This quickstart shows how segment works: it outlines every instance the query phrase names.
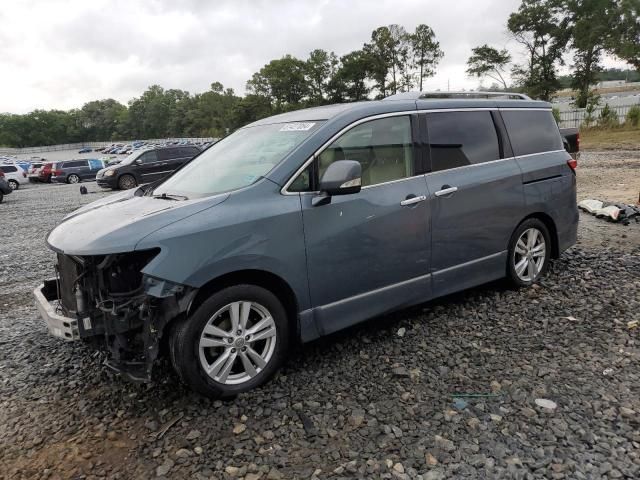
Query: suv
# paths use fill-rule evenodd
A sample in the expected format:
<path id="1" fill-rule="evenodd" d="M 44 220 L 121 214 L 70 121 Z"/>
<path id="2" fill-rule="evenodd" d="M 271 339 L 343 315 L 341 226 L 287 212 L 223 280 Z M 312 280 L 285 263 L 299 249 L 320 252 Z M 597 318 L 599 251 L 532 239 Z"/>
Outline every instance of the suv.
<path id="1" fill-rule="evenodd" d="M 27 173 L 17 164 L 12 165 L 0 165 L 0 171 L 2 171 L 7 182 L 12 190 L 17 190 L 20 186 L 20 182 L 27 182 Z"/>
<path id="2" fill-rule="evenodd" d="M 147 379 L 164 344 L 181 379 L 197 391 L 212 397 L 230 397 L 264 383 L 281 365 L 295 340 L 307 342 L 367 319 L 506 276 L 517 286 L 526 287 L 540 279 L 552 259 L 577 241 L 576 161 L 566 152 L 549 104 L 524 98 L 445 99 L 425 98 L 418 93 L 379 101 L 334 105 L 291 112 L 252 122 L 209 148 L 165 181 L 107 197 L 77 210 L 50 232 L 46 242 L 57 255 L 58 279 L 48 280 L 33 293 L 51 333 L 66 340 L 90 339 L 111 351 L 110 365 L 130 378 Z"/>
<path id="3" fill-rule="evenodd" d="M 100 187 L 125 190 L 133 188 L 139 185 L 160 180 L 169 175 L 201 152 L 197 146 L 181 146 L 141 150 L 134 152 L 121 162 L 98 172 L 97 183 Z"/>
<path id="4" fill-rule="evenodd" d="M 91 159 L 80 159 L 53 163 L 51 169 L 51 181 L 61 183 L 67 183 L 74 184 L 86 180 L 94 180 L 98 171 L 99 171 L 105 166 L 101 160 Z"/>

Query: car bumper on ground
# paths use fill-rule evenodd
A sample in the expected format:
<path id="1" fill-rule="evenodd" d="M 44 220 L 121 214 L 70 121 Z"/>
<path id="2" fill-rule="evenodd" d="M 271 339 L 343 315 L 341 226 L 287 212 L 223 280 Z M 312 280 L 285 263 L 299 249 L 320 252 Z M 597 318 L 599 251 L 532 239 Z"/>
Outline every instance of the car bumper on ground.
<path id="1" fill-rule="evenodd" d="M 56 279 L 47 280 L 33 291 L 36 306 L 43 320 L 44 320 L 51 335 L 69 341 L 74 341 L 80 339 L 77 319 L 65 316 L 57 313 L 57 308 L 53 302 L 59 300 L 57 283 Z"/>

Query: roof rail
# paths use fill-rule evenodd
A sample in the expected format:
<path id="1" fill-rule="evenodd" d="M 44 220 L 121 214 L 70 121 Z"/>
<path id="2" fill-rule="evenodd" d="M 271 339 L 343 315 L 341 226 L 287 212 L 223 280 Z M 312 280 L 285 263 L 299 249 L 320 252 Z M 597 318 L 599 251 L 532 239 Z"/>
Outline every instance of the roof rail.
<path id="1" fill-rule="evenodd" d="M 385 97 L 384 100 L 407 100 L 430 99 L 487 99 L 492 98 L 497 99 L 501 98 L 506 99 L 531 100 L 531 98 L 526 95 L 521 93 L 509 92 L 479 91 L 457 91 L 453 92 L 449 91 L 444 92 L 440 91 L 436 91 L 432 92 L 404 92 Z"/>

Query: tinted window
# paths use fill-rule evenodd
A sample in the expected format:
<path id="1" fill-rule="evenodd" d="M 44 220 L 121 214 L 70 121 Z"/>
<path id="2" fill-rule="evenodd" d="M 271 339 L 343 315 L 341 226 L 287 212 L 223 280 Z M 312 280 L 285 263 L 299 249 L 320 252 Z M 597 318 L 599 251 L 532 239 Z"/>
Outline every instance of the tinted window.
<path id="1" fill-rule="evenodd" d="M 62 168 L 75 168 L 80 167 L 87 166 L 87 162 L 84 160 L 80 160 L 76 161 L 72 161 L 62 163 Z"/>
<path id="2" fill-rule="evenodd" d="M 176 150 L 178 149 L 169 148 L 165 148 L 157 151 L 157 154 L 158 160 L 167 160 L 171 158 L 176 158 Z"/>
<path id="3" fill-rule="evenodd" d="M 330 164 L 337 160 L 355 160 L 361 163 L 362 169 L 362 186 L 377 184 L 408 177 L 413 176 L 413 152 L 411 134 L 411 124 L 409 116 L 396 116 L 367 122 L 354 127 L 335 141 L 320 154 L 318 159 L 319 179 Z"/>
<path id="4" fill-rule="evenodd" d="M 197 148 L 191 147 L 183 147 L 179 149 L 180 151 L 180 157 L 184 157 L 191 158 L 196 155 L 199 151 Z"/>
<path id="5" fill-rule="evenodd" d="M 514 153 L 517 156 L 563 149 L 563 143 L 556 123 L 551 111 L 529 110 L 512 111 L 502 111 L 502 116 L 504 120 Z"/>
<path id="6" fill-rule="evenodd" d="M 145 164 L 157 161 L 158 159 L 156 152 L 157 151 L 147 151 L 149 152 L 145 152 L 138 157 L 139 160 L 144 164 Z"/>
<path id="7" fill-rule="evenodd" d="M 500 159 L 498 136 L 490 111 L 479 111 L 477 112 L 447 112 L 427 114 L 428 135 L 430 144 L 432 171 L 437 171 Z"/>
<path id="8" fill-rule="evenodd" d="M 289 186 L 287 190 L 291 192 L 302 192 L 311 190 L 311 177 L 312 167 L 311 163 L 308 167 L 303 170 Z"/>
<path id="9" fill-rule="evenodd" d="M 6 173 L 16 172 L 17 170 L 17 168 L 13 166 L 1 166 L 0 169 L 1 170 Z"/>

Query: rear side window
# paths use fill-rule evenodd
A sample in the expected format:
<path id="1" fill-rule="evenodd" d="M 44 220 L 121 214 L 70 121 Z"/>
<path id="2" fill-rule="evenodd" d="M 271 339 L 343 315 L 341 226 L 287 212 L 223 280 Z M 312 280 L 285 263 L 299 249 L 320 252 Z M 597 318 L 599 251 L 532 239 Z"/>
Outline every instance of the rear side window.
<path id="1" fill-rule="evenodd" d="M 64 162 L 61 168 L 75 168 L 80 167 L 87 166 L 87 161 L 85 160 L 80 160 L 78 161 L 74 161 Z"/>
<path id="2" fill-rule="evenodd" d="M 157 151 L 158 160 L 166 160 L 179 157 L 179 152 L 177 148 L 165 148 Z"/>
<path id="3" fill-rule="evenodd" d="M 551 111 L 531 110 L 509 110 L 511 111 L 501 111 L 515 156 L 519 156 L 551 151 L 562 150 L 563 145 L 559 130 Z"/>
<path id="4" fill-rule="evenodd" d="M 490 111 L 477 111 L 475 112 L 440 112 L 427 114 L 427 125 L 431 156 L 432 171 L 438 171 L 501 159 L 497 132 Z"/>
<path id="5" fill-rule="evenodd" d="M 16 172 L 17 170 L 17 168 L 13 166 L 1 166 L 0 169 L 1 170 L 5 173 L 9 173 Z"/>

